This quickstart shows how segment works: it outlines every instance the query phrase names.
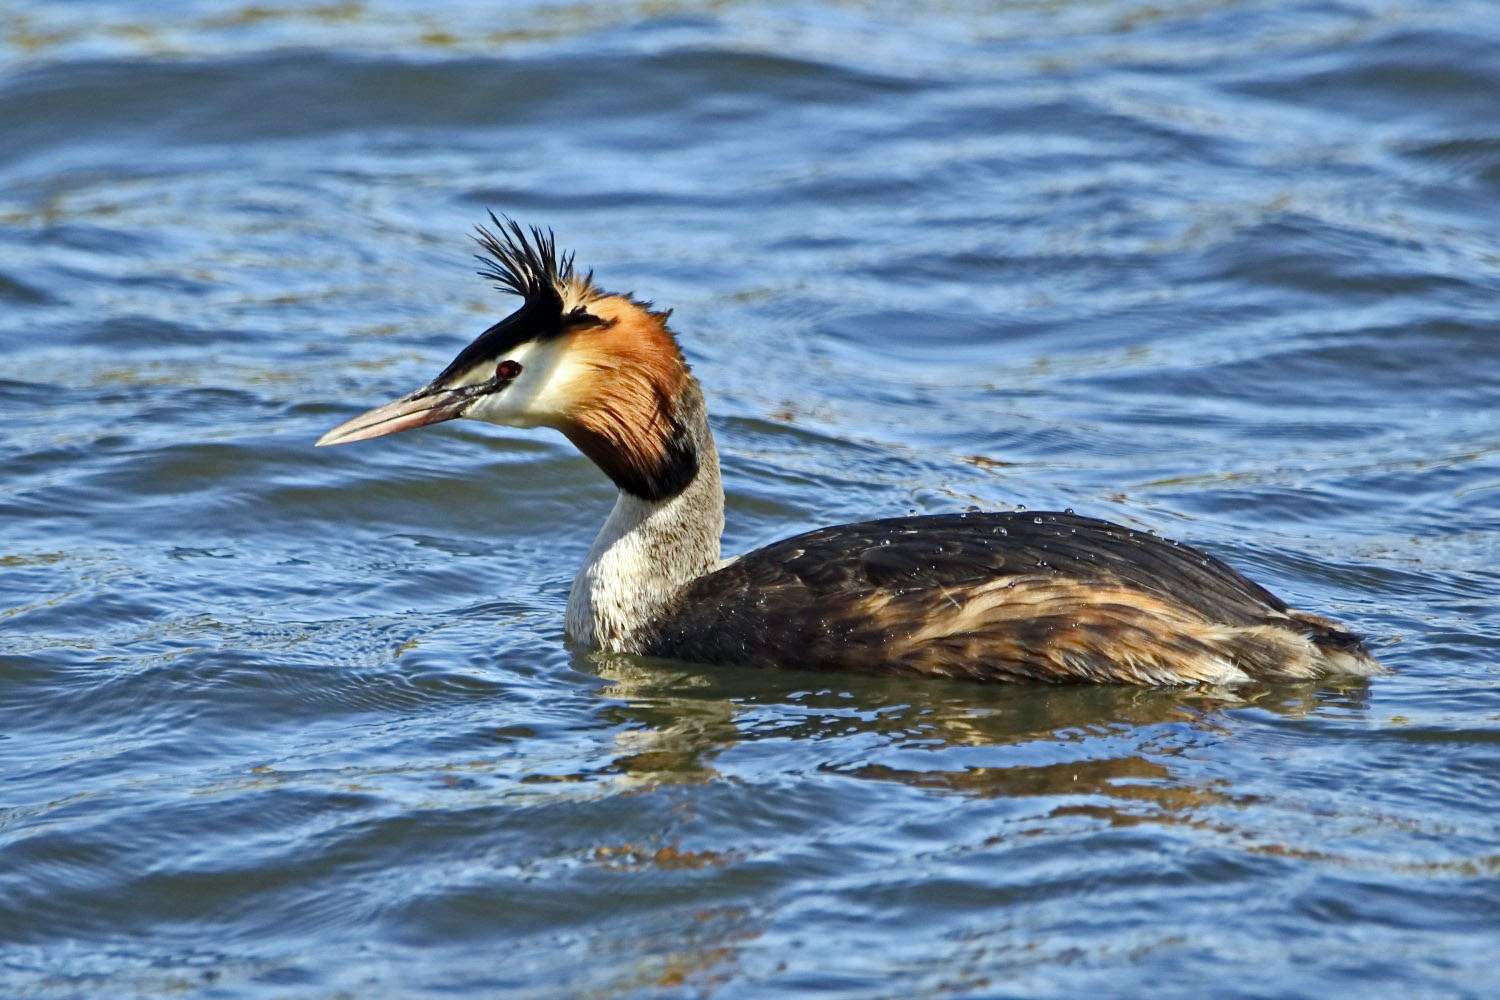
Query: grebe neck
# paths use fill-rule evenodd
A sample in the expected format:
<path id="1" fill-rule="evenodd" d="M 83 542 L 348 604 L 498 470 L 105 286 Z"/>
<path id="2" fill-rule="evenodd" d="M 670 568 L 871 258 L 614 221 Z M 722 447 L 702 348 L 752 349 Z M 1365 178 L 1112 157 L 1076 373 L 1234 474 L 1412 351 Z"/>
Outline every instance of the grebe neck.
<path id="1" fill-rule="evenodd" d="M 671 486 L 686 482 L 668 495 L 642 495 L 622 486 L 612 510 L 595 539 L 572 585 L 567 612 L 567 633 L 571 639 L 612 652 L 639 652 L 645 634 L 671 607 L 680 588 L 713 569 L 720 563 L 720 543 L 724 520 L 724 499 L 717 451 L 708 425 L 702 393 L 695 379 L 689 377 L 662 426 L 677 438 L 679 452 L 690 451 L 695 468 L 690 476 L 678 476 Z"/>

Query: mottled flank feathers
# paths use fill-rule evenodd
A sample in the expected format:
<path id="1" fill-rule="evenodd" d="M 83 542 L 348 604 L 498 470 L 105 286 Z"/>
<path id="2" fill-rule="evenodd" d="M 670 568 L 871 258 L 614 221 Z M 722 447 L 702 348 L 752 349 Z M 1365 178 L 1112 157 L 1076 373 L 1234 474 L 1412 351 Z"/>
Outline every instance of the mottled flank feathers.
<path id="1" fill-rule="evenodd" d="M 986 680 L 1171 684 L 1303 679 L 1330 672 L 1370 673 L 1378 668 L 1359 640 L 1329 620 L 1298 612 L 1227 565 L 1191 547 L 1099 520 L 1068 514 L 1007 513 L 900 518 L 825 528 L 766 546 L 688 584 L 644 646 L 648 653 L 701 662 Z"/>

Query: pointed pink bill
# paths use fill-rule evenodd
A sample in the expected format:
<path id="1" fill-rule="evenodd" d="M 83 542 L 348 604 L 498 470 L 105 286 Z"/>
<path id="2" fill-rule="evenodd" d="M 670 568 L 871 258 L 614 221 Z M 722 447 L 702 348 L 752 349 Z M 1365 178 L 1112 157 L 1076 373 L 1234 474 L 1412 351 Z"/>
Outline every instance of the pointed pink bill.
<path id="1" fill-rule="evenodd" d="M 327 446 L 363 440 L 459 417 L 468 398 L 465 394 L 448 390 L 433 391 L 424 389 L 363 413 L 328 431 L 317 440 L 316 446 Z"/>

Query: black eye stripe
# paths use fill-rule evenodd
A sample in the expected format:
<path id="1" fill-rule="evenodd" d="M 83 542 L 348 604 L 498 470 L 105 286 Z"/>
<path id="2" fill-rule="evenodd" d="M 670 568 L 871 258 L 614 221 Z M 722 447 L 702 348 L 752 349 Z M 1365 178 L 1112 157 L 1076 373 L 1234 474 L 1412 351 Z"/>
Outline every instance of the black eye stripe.
<path id="1" fill-rule="evenodd" d="M 433 381 L 432 385 L 441 385 L 460 378 L 480 364 L 506 354 L 528 342 L 545 343 L 568 332 L 613 326 L 614 322 L 588 312 L 586 306 L 580 305 L 567 312 L 560 312 L 560 299 L 555 303 L 528 300 L 515 312 L 483 332 L 461 351 Z"/>

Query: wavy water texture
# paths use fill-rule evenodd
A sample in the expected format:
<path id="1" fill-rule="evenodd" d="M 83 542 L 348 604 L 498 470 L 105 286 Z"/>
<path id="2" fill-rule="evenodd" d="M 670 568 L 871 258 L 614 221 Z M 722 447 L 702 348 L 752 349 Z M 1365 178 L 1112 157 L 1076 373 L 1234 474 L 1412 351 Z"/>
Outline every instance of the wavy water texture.
<path id="1" fill-rule="evenodd" d="M 1500 792 L 1500 339 L 1494 325 L 1500 278 L 1500 11 L 1494 3 L 1034 1 L 974 10 L 946 3 L 338 3 L 291 5 L 20 0 L 0 30 L 0 549 L 0 995 L 24 997 L 529 997 L 1494 996 L 1500 857 L 1492 804 Z M 1200 544 L 1301 605 L 1349 620 L 1393 670 L 1366 683 L 1216 692 L 1006 689 L 711 669 L 570 650 L 561 637 L 567 584 L 612 496 L 588 463 L 550 436 L 454 424 L 331 452 L 310 445 L 345 417 L 422 384 L 511 304 L 475 277 L 465 233 L 490 208 L 553 227 L 603 284 L 667 305 L 710 399 L 725 464 L 732 551 L 827 523 L 916 511 L 1070 507 Z"/>

